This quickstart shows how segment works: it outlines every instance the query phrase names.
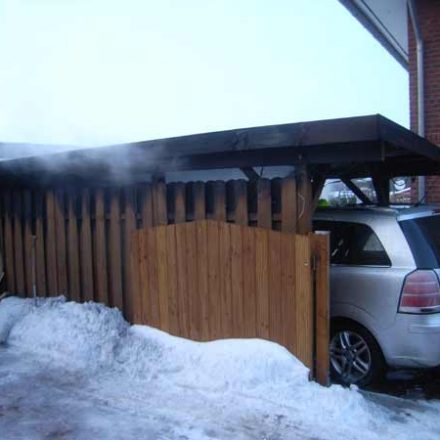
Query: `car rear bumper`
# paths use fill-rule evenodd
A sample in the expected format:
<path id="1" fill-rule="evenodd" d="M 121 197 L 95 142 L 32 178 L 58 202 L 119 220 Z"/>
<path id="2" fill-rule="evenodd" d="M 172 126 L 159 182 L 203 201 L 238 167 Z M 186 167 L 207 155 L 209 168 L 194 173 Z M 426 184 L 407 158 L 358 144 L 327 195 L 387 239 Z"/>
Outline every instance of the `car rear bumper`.
<path id="1" fill-rule="evenodd" d="M 426 368 L 440 366 L 440 313 L 427 315 L 405 314 L 396 314 L 396 320 L 394 325 L 379 336 L 379 342 L 382 348 L 387 362 L 390 366 L 397 367 L 421 367 Z"/>

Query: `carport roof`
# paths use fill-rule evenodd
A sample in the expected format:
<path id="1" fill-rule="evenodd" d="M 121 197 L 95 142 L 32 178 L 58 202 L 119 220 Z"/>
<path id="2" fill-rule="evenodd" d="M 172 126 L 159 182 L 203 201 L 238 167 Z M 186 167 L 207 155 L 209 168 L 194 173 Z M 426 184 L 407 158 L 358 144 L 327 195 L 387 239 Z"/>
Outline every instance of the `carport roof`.
<path id="1" fill-rule="evenodd" d="M 385 177 L 425 175 L 440 175 L 440 148 L 405 128 L 380 115 L 365 116 L 239 129 L 94 148 L 82 149 L 68 152 L 4 161 L 0 162 L 0 178 L 3 184 L 49 184 L 59 182 L 70 184 L 104 184 L 114 181 L 134 182 L 146 180 L 152 175 L 169 171 L 233 168 L 242 168 L 285 165 L 306 165 L 312 175 L 341 178 L 368 177 L 378 173 Z"/>

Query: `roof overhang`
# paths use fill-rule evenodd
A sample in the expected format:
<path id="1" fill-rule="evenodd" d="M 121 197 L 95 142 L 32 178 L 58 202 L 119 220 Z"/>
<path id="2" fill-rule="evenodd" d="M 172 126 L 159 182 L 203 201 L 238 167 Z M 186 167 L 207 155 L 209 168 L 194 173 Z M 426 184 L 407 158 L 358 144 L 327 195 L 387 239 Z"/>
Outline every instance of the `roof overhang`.
<path id="1" fill-rule="evenodd" d="M 339 0 L 358 20 L 385 48 L 406 70 L 409 65 L 408 44 L 407 17 L 407 0 Z"/>
<path id="2" fill-rule="evenodd" d="M 397 176 L 440 175 L 440 148 L 423 138 L 380 115 L 365 116 L 239 129 L 96 148 L 84 149 L 75 151 L 0 162 L 0 178 L 3 185 L 105 185 L 111 183 L 133 183 L 149 180 L 153 174 L 182 170 L 200 170 L 288 165 L 307 166 L 311 173 L 331 178 L 345 176 L 351 178 L 372 176 L 375 172 L 390 178 Z"/>

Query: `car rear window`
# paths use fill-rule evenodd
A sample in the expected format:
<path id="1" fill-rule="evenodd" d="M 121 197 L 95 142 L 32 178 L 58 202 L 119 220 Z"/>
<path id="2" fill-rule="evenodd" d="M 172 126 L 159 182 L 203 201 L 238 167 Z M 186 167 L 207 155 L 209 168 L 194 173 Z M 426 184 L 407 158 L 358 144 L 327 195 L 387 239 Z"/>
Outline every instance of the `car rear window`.
<path id="1" fill-rule="evenodd" d="M 391 262 L 382 244 L 376 234 L 368 225 L 360 223 L 320 220 L 314 222 L 314 230 L 321 230 L 330 231 L 331 263 L 334 264 L 364 266 L 391 266 Z"/>
<path id="2" fill-rule="evenodd" d="M 400 220 L 399 223 L 407 240 L 414 257 L 416 264 L 418 268 L 436 268 L 440 267 L 440 215 L 435 215 L 433 216 L 428 216 L 412 218 L 413 219 Z"/>

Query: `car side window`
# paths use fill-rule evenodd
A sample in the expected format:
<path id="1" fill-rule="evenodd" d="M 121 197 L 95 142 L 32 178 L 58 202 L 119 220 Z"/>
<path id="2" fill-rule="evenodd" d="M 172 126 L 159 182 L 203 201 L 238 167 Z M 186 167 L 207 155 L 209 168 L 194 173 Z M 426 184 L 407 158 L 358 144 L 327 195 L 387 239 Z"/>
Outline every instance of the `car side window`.
<path id="1" fill-rule="evenodd" d="M 366 266 L 391 266 L 391 262 L 381 242 L 373 230 L 367 225 L 359 223 L 318 220 L 314 222 L 314 230 L 325 230 L 330 231 L 330 254 L 331 264 Z"/>

